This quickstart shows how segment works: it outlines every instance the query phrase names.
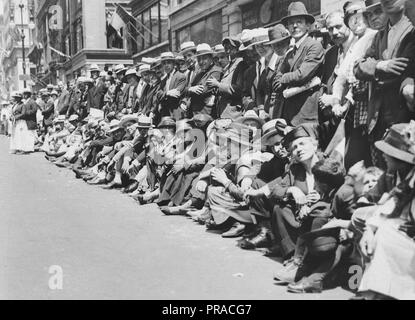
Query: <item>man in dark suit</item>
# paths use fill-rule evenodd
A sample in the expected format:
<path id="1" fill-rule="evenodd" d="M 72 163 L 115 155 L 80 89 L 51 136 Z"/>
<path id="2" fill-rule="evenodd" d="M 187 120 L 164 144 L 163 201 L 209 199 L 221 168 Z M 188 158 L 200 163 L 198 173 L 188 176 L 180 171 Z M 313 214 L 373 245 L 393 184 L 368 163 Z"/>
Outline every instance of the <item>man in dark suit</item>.
<path id="1" fill-rule="evenodd" d="M 292 50 L 288 53 L 275 78 L 273 88 L 277 88 L 277 90 L 284 90 L 288 88 L 300 87 L 309 83 L 313 78 L 321 76 L 325 53 L 321 43 L 310 37 L 308 33 L 312 24 L 315 22 L 315 18 L 308 14 L 304 4 L 300 2 L 295 2 L 290 4 L 288 9 L 289 15 L 281 20 L 287 26 L 295 42 Z M 318 102 L 320 94 L 319 87 L 314 87 L 293 97 L 286 99 L 284 103 L 282 117 L 292 125 L 297 126 L 305 122 L 318 122 Z"/>
<path id="2" fill-rule="evenodd" d="M 214 50 L 207 44 L 200 44 L 197 48 L 197 54 L 196 54 L 200 70 L 196 75 L 191 85 L 187 91 L 187 97 L 181 103 L 181 108 L 190 116 L 198 114 L 204 114 L 211 115 L 215 104 L 215 89 L 209 89 L 207 85 L 207 80 L 213 77 L 214 78 L 219 81 L 222 75 L 222 69 L 216 66 L 215 66 L 213 58 Z"/>
<path id="3" fill-rule="evenodd" d="M 175 68 L 175 63 L 176 63 L 174 55 L 172 52 L 166 52 L 161 54 L 161 60 L 164 71 L 166 75 L 165 81 L 163 83 L 164 87 L 162 88 L 163 92 L 163 95 L 161 99 L 161 117 L 170 116 L 177 121 L 183 119 L 185 115 L 184 110 L 179 107 L 180 99 L 182 96 L 186 87 L 187 82 L 187 78 L 185 74 L 178 72 Z"/>

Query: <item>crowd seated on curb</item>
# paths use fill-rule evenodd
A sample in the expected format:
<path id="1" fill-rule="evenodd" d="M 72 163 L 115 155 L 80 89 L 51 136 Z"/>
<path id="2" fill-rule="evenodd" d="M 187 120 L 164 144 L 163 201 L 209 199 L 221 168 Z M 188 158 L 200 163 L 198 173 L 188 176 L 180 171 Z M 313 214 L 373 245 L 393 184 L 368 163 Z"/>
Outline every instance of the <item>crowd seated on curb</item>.
<path id="1" fill-rule="evenodd" d="M 11 93 L 11 100 L 1 102 L 1 133 L 10 136 L 10 153 L 22 155 L 41 151 L 53 165 L 73 171 L 77 179 L 104 189 L 116 189 L 128 195 L 138 205 L 157 204 L 163 214 L 203 225 L 223 237 L 234 239 L 241 250 L 255 250 L 276 261 L 274 280 L 276 285 L 286 286 L 289 293 L 317 293 L 340 286 L 355 293 L 355 299 L 415 299 L 415 115 L 414 92 L 415 66 L 415 0 L 353 0 L 325 16 L 323 28 L 315 29 L 316 19 L 308 13 L 302 2 L 292 2 L 285 17 L 275 26 L 250 30 L 224 38 L 221 44 L 183 42 L 178 53 L 164 52 L 157 58 L 143 58 L 140 64 L 129 67 L 118 65 L 107 71 L 91 65 L 90 77 L 80 77 L 68 84 L 50 85 L 36 93 L 31 90 Z M 350 287 L 351 270 L 361 270 L 358 285 Z"/>

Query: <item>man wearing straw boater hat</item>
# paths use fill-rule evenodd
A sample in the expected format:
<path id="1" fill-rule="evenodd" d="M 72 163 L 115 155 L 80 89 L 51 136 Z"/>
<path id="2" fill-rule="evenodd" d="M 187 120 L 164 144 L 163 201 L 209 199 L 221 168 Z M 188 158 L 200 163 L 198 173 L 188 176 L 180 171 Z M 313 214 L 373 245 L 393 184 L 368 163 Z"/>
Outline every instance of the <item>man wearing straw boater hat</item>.
<path id="1" fill-rule="evenodd" d="M 215 106 L 215 89 L 208 89 L 207 83 L 209 79 L 213 78 L 219 81 L 222 75 L 222 69 L 216 66 L 215 65 L 213 59 L 214 52 L 210 45 L 204 43 L 197 46 L 196 56 L 200 70 L 196 75 L 191 85 L 187 90 L 187 96 L 182 101 L 180 105 L 187 115 L 190 117 L 195 114 L 205 114 L 212 115 L 214 104 Z"/>
<path id="2" fill-rule="evenodd" d="M 186 77 L 187 81 L 186 84 L 186 88 L 190 87 L 191 83 L 192 83 L 194 78 L 198 72 L 199 68 L 197 64 L 196 55 L 196 51 L 197 47 L 193 41 L 189 41 L 181 44 L 180 49 L 180 54 L 184 57 L 187 67 L 187 72 Z"/>
<path id="3" fill-rule="evenodd" d="M 179 107 L 180 99 L 182 96 L 186 87 L 187 80 L 186 75 L 177 71 L 175 67 L 175 55 L 171 52 L 165 52 L 161 54 L 161 61 L 164 72 L 166 76 L 162 84 L 163 97 L 161 99 L 161 117 L 170 116 L 177 120 L 178 120 L 184 117 L 183 110 Z"/>
<path id="4" fill-rule="evenodd" d="M 312 79 L 321 75 L 325 52 L 320 42 L 315 40 L 309 36 L 309 32 L 311 25 L 315 22 L 315 18 L 307 12 L 305 5 L 301 2 L 292 2 L 288 8 L 288 15 L 280 21 L 286 26 L 290 32 L 295 44 L 282 64 L 274 82 L 273 87 L 279 91 L 282 91 L 289 88 L 300 87 L 309 83 Z M 307 91 L 303 92 L 285 100 L 282 113 L 282 118 L 286 119 L 291 125 L 296 126 L 306 122 L 318 122 L 318 113 L 319 87 L 314 87 Z"/>

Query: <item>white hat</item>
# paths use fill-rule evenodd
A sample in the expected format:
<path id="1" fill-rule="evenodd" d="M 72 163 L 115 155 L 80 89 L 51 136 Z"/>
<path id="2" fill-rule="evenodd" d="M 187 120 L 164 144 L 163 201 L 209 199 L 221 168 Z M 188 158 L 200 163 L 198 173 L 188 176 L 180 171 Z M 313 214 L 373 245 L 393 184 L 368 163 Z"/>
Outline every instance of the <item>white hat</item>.
<path id="1" fill-rule="evenodd" d="M 251 42 L 252 42 L 247 48 L 260 44 L 270 42 L 268 29 L 264 28 L 253 29 L 252 36 L 253 36 Z"/>
<path id="2" fill-rule="evenodd" d="M 194 42 L 192 41 L 187 41 L 189 42 L 185 42 L 181 44 L 180 49 L 181 52 L 179 53 L 184 54 L 186 52 L 190 51 L 191 50 L 196 50 L 196 46 Z"/>
<path id="3" fill-rule="evenodd" d="M 143 57 L 141 63 L 150 65 L 154 63 L 156 60 L 157 59 L 147 57 Z"/>
<path id="4" fill-rule="evenodd" d="M 122 72 L 126 71 L 126 69 L 124 65 L 122 64 L 118 64 L 120 65 L 116 65 L 113 69 L 114 73 L 117 74 L 121 73 Z"/>
<path id="5" fill-rule="evenodd" d="M 224 53 L 225 53 L 225 49 L 223 45 L 221 44 L 219 44 L 215 46 L 214 49 L 215 54 Z"/>
<path id="6" fill-rule="evenodd" d="M 171 52 L 163 52 L 160 57 L 162 62 L 163 61 L 175 60 L 175 57 L 173 53 Z"/>
<path id="7" fill-rule="evenodd" d="M 239 49 L 241 51 L 243 51 L 250 47 L 251 47 L 252 41 L 254 34 L 254 30 L 246 29 L 242 31 L 241 37 L 241 41 L 242 43 Z"/>
<path id="8" fill-rule="evenodd" d="M 92 66 L 91 64 L 90 71 L 91 72 L 99 72 L 101 71 L 97 64 L 93 64 Z"/>
<path id="9" fill-rule="evenodd" d="M 66 119 L 65 115 L 60 115 L 52 121 L 54 122 L 52 123 L 61 123 L 66 121 Z"/>
<path id="10" fill-rule="evenodd" d="M 210 54 L 211 55 L 215 54 L 214 53 L 214 52 L 210 45 L 205 43 L 202 43 L 197 46 L 196 52 L 196 56 L 201 56 Z"/>
<path id="11" fill-rule="evenodd" d="M 53 90 L 50 94 L 51 96 L 54 95 L 59 96 L 59 93 L 58 92 L 54 90 L 54 92 Z"/>
<path id="12" fill-rule="evenodd" d="M 147 64 L 144 64 L 139 67 L 138 75 L 141 77 L 143 72 L 146 72 L 151 71 L 151 66 Z"/>
<path id="13" fill-rule="evenodd" d="M 127 79 L 127 77 L 132 75 L 137 77 L 138 78 L 140 77 L 135 68 L 130 68 L 130 70 L 129 68 L 125 74 L 124 79 Z"/>

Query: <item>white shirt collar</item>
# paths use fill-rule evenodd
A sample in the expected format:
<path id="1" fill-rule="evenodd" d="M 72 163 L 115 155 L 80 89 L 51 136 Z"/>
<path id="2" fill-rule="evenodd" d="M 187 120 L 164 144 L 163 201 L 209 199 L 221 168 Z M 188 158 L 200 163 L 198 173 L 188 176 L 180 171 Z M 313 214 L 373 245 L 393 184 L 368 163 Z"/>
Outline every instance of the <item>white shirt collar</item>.
<path id="1" fill-rule="evenodd" d="M 307 33 L 298 41 L 294 43 L 296 44 L 293 44 L 296 46 L 297 50 L 302 44 L 308 36 L 308 33 Z"/>

